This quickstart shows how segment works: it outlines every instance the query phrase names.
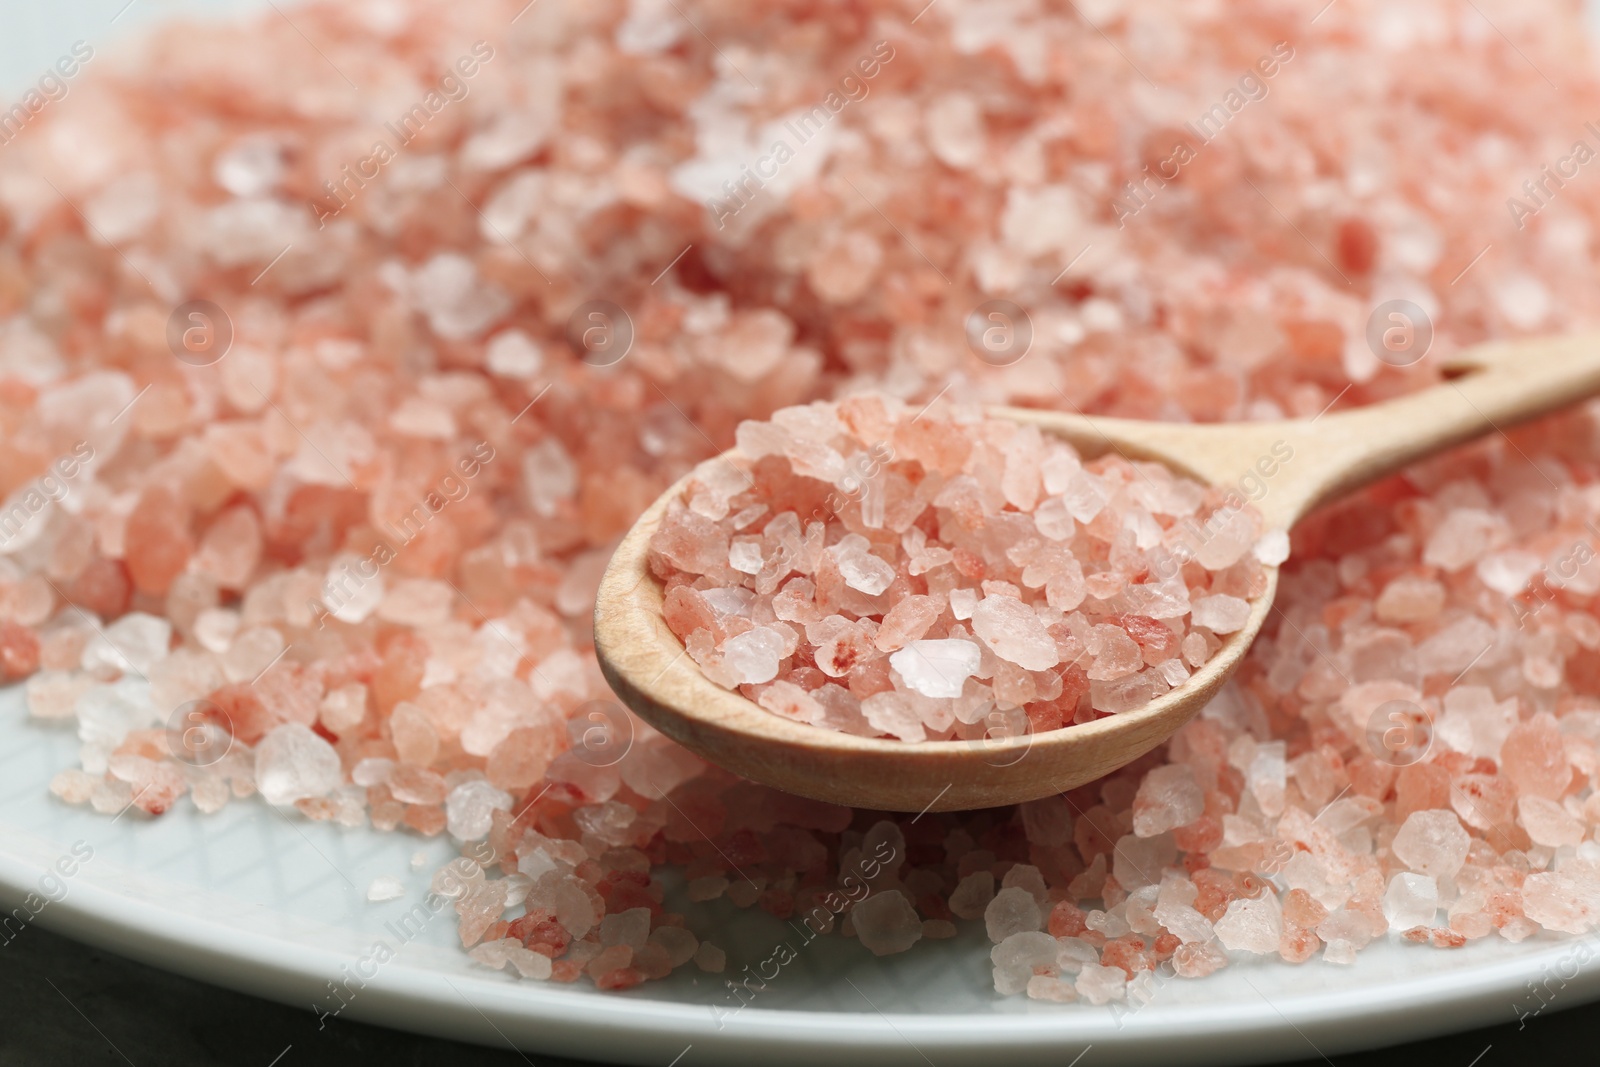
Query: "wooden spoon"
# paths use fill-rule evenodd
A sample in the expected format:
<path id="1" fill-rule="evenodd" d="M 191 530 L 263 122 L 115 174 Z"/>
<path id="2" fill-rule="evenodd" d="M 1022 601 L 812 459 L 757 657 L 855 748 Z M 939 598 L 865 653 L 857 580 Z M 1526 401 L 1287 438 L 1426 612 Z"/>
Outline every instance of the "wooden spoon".
<path id="1" fill-rule="evenodd" d="M 1057 793 L 1103 776 L 1163 743 L 1210 700 L 1242 659 L 1273 608 L 1279 569 L 1267 567 L 1267 584 L 1243 629 L 1227 637 L 1218 652 L 1179 687 L 1135 710 L 1053 731 L 980 741 L 911 742 L 854 736 L 780 717 L 705 678 L 663 619 L 661 584 L 647 571 L 647 546 L 670 501 L 681 496 L 691 475 L 673 486 L 645 512 L 621 542 L 602 579 L 596 603 L 595 642 L 599 664 L 618 696 L 651 725 L 704 758 L 749 779 L 806 797 L 870 809 L 910 811 L 971 809 L 1019 802 Z M 1600 392 L 1600 335 L 1485 344 L 1445 360 L 1446 383 L 1382 403 L 1305 420 L 1207 425 L 1150 422 L 998 407 L 988 413 L 1061 436 L 1089 457 L 1113 449 L 1131 458 L 1155 460 L 1209 484 L 1236 486 L 1252 472 L 1266 490 L 1254 503 L 1269 530 L 1286 530 L 1314 507 L 1409 464 L 1492 430 L 1501 430 Z"/>

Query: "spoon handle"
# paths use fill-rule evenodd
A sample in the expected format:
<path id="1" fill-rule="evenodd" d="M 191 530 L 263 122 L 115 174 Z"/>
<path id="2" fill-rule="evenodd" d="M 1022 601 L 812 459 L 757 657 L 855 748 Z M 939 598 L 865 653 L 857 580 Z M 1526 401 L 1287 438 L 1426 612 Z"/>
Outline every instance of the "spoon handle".
<path id="1" fill-rule="evenodd" d="M 1268 529 L 1287 529 L 1319 504 L 1389 474 L 1409 464 L 1492 431 L 1500 431 L 1600 393 L 1600 334 L 1486 342 L 1441 361 L 1446 380 L 1422 391 L 1346 411 L 1327 411 L 1311 419 L 1225 424 L 1160 423 L 1005 409 L 1003 415 L 1047 426 L 1092 452 L 1113 448 L 1129 456 L 1174 464 L 1209 483 L 1234 488 L 1263 513 Z"/>
<path id="2" fill-rule="evenodd" d="M 1500 432 L 1600 393 L 1600 336 L 1590 335 L 1494 342 L 1466 349 L 1442 362 L 1445 381 L 1428 389 L 1381 403 L 1281 425 L 1303 443 L 1296 451 L 1306 461 L 1298 470 L 1287 464 L 1283 500 L 1259 505 L 1268 514 L 1269 524 L 1288 527 L 1318 504 L 1376 480 L 1407 465 L 1490 432 Z"/>

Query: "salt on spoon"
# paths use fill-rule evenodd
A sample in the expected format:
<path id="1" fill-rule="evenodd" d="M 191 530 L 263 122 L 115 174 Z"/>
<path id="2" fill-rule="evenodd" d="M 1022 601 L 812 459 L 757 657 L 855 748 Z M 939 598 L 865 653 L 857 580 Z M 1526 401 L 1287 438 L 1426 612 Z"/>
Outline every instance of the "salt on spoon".
<path id="1" fill-rule="evenodd" d="M 1265 564 L 1265 589 L 1251 601 L 1249 616 L 1187 680 L 1142 706 L 1062 729 L 967 741 L 905 741 L 823 729 L 777 715 L 705 676 L 665 621 L 662 584 L 649 572 L 649 545 L 670 505 L 682 497 L 695 473 L 677 482 L 645 512 L 619 545 L 602 579 L 595 610 L 595 645 L 600 667 L 620 698 L 660 731 L 713 763 L 753 780 L 802 796 L 859 807 L 904 811 L 973 809 L 1034 800 L 1100 778 L 1161 744 L 1205 705 L 1240 662 L 1271 612 L 1279 575 L 1276 564 Z M 1269 535 L 1284 534 L 1315 506 L 1459 443 L 1530 419 L 1600 392 L 1600 336 L 1522 340 L 1478 346 L 1448 358 L 1442 369 L 1448 381 L 1421 392 L 1359 409 L 1282 422 L 1200 425 L 1097 418 L 1014 408 L 991 408 L 988 413 L 1061 437 L 1089 456 L 1112 450 L 1132 459 L 1156 461 L 1209 485 L 1232 485 L 1262 457 L 1287 444 L 1295 460 L 1278 471 L 1257 506 Z"/>

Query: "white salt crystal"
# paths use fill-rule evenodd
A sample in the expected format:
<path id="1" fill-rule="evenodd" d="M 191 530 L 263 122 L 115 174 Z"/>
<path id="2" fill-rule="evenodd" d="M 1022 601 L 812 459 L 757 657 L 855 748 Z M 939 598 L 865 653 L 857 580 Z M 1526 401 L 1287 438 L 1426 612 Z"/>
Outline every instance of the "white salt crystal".
<path id="1" fill-rule="evenodd" d="M 1195 779 L 1192 770 L 1185 764 L 1171 764 L 1149 771 L 1140 786 L 1133 805 L 1133 831 L 1139 837 L 1148 838 L 1188 824 L 1203 814 L 1205 801 L 1204 791 Z"/>
<path id="2" fill-rule="evenodd" d="M 1034 610 L 1014 597 L 988 596 L 978 603 L 973 612 L 972 621 L 974 633 L 1000 658 L 1031 671 L 1047 670 L 1060 662 L 1059 652 L 1055 642 Z"/>
<path id="3" fill-rule="evenodd" d="M 543 364 L 543 355 L 539 345 L 520 329 L 500 331 L 490 341 L 486 349 L 486 366 L 490 373 L 502 377 L 524 380 L 530 379 L 537 375 Z"/>
<path id="4" fill-rule="evenodd" d="M 868 551 L 865 539 L 853 534 L 840 543 L 834 550 L 840 574 L 847 586 L 873 596 L 878 595 L 885 591 L 894 580 L 896 572 L 892 565 Z"/>
<path id="5" fill-rule="evenodd" d="M 1082 468 L 1077 455 L 1068 447 L 1055 447 L 1051 446 L 1041 464 L 1041 472 L 1046 492 L 1054 496 L 1064 493 L 1071 482 L 1073 474 Z"/>
<path id="6" fill-rule="evenodd" d="M 1475 569 L 1478 577 L 1485 585 L 1504 596 L 1510 597 L 1519 594 L 1541 567 L 1541 560 L 1536 554 L 1519 549 L 1489 554 L 1478 561 Z"/>
<path id="7" fill-rule="evenodd" d="M 209 608 L 201 611 L 193 626 L 193 638 L 207 650 L 220 654 L 227 651 L 239 629 L 241 620 L 240 614 L 237 610 L 218 608 Z"/>
<path id="8" fill-rule="evenodd" d="M 1419 810 L 1411 813 L 1394 837 L 1391 846 L 1394 855 L 1415 872 L 1435 878 L 1453 878 L 1461 868 L 1470 846 L 1470 836 L 1453 812 L 1441 810 Z"/>
<path id="9" fill-rule="evenodd" d="M 351 780 L 354 784 L 365 788 L 387 783 L 397 765 L 394 760 L 378 757 L 368 757 L 360 760 L 352 767 Z"/>
<path id="10" fill-rule="evenodd" d="M 979 595 L 977 590 L 962 588 L 949 591 L 948 598 L 953 617 L 958 620 L 964 621 L 970 619 L 979 600 Z"/>
<path id="11" fill-rule="evenodd" d="M 1043 925 L 1043 914 L 1032 893 L 1022 886 L 1013 886 L 999 891 L 989 903 L 984 912 L 986 931 L 991 942 L 999 944 L 1016 933 L 1038 931 Z"/>
<path id="12" fill-rule="evenodd" d="M 1502 521 L 1482 509 L 1468 508 L 1456 508 L 1449 512 L 1434 530 L 1427 543 L 1423 553 L 1423 562 L 1452 572 L 1464 568 L 1489 552 L 1502 530 Z"/>
<path id="13" fill-rule="evenodd" d="M 369 618 L 383 601 L 386 589 L 382 571 L 378 570 L 368 576 L 363 570 L 373 569 L 372 563 L 349 552 L 333 558 L 321 588 L 321 598 L 333 616 L 343 622 L 357 625 Z"/>
<path id="14" fill-rule="evenodd" d="M 754 575 L 760 573 L 763 563 L 760 538 L 741 538 L 733 540 L 729 549 L 729 565 L 735 570 L 741 573 Z"/>
<path id="15" fill-rule="evenodd" d="M 531 506 L 538 515 L 549 518 L 555 515 L 563 502 L 576 494 L 578 482 L 577 468 L 560 441 L 551 435 L 528 449 L 524 456 L 522 473 Z"/>
<path id="16" fill-rule="evenodd" d="M 917 640 L 890 655 L 890 665 L 910 689 L 924 696 L 937 699 L 959 698 L 966 679 L 976 673 L 981 663 L 981 649 L 976 643 L 960 639 Z"/>
<path id="17" fill-rule="evenodd" d="M 1126 997 L 1127 975 L 1121 968 L 1104 966 L 1097 964 L 1085 964 L 1076 979 L 1075 988 L 1084 999 L 1095 1005 L 1103 1005 L 1114 1000 L 1119 1001 Z"/>
<path id="18" fill-rule="evenodd" d="M 369 902 L 381 902 L 400 898 L 405 892 L 403 883 L 397 878 L 390 876 L 379 876 L 372 881 L 367 892 L 367 898 Z"/>
<path id="19" fill-rule="evenodd" d="M 1277 566 L 1286 561 L 1290 554 L 1290 540 L 1287 532 L 1283 530 L 1271 530 L 1262 534 L 1254 546 L 1253 553 L 1258 562 L 1268 566 Z"/>
<path id="20" fill-rule="evenodd" d="M 1433 877 L 1401 871 L 1391 878 L 1382 903 L 1383 912 L 1393 930 L 1404 931 L 1420 926 L 1433 926 L 1439 904 L 1437 881 Z"/>
<path id="21" fill-rule="evenodd" d="M 863 946 L 879 956 L 906 951 L 922 937 L 922 920 L 901 891 L 887 890 L 873 894 L 854 906 L 850 913 L 853 927 Z"/>
<path id="22" fill-rule="evenodd" d="M 1159 884 L 1164 869 L 1176 861 L 1177 851 L 1171 834 L 1161 834 L 1143 839 L 1131 833 L 1119 838 L 1113 851 L 1112 862 L 1113 875 L 1121 886 L 1130 891 L 1146 885 Z"/>
<path id="23" fill-rule="evenodd" d="M 1038 967 L 1055 972 L 1060 949 L 1056 938 L 1043 931 L 1024 931 L 1008 936 L 991 950 L 995 991 L 1003 995 L 1014 995 L 1024 990 Z"/>
<path id="24" fill-rule="evenodd" d="M 172 626 L 167 620 L 141 612 L 130 612 L 91 638 L 82 653 L 81 664 L 86 672 L 101 668 L 146 674 L 156 661 L 166 656 L 171 642 Z"/>
<path id="25" fill-rule="evenodd" d="M 1281 906 L 1275 894 L 1269 892 L 1257 899 L 1237 899 L 1231 902 L 1222 918 L 1215 925 L 1215 933 L 1224 946 L 1231 950 L 1265 954 L 1277 954 L 1282 933 Z"/>
<path id="26" fill-rule="evenodd" d="M 760 684 L 770 681 L 776 677 L 785 654 L 786 644 L 782 634 L 769 627 L 757 627 L 726 640 L 722 646 L 724 668 L 736 676 L 739 684 Z"/>
<path id="27" fill-rule="evenodd" d="M 749 616 L 756 597 L 752 591 L 738 587 L 719 587 L 702 591 L 702 595 L 709 607 L 720 616 Z"/>
<path id="28" fill-rule="evenodd" d="M 282 149 L 276 137 L 258 133 L 243 137 L 218 154 L 213 164 L 212 175 L 218 185 L 235 196 L 243 198 L 259 197 L 270 193 L 282 177 L 283 169 Z"/>
<path id="29" fill-rule="evenodd" d="M 510 811 L 513 799 L 510 794 L 481 779 L 462 783 L 451 790 L 446 799 L 447 828 L 453 837 L 464 841 L 481 839 L 489 833 L 492 823 L 492 815 L 495 810 Z"/>
<path id="30" fill-rule="evenodd" d="M 1254 514 L 1241 508 L 1230 510 L 1225 508 L 1218 511 L 1207 522 L 1208 537 L 1196 548 L 1195 561 L 1208 570 L 1217 571 L 1232 566 L 1253 546 L 1257 539 Z"/>
<path id="31" fill-rule="evenodd" d="M 130 731 L 157 725 L 159 714 L 146 698 L 146 688 L 136 680 L 125 678 L 112 685 L 97 685 L 84 690 L 78 697 L 75 707 L 78 719 L 78 737 L 87 744 L 103 746 L 107 752 L 121 743 Z M 96 774 L 104 771 L 103 761 L 98 768 L 86 765 L 84 769 Z"/>
<path id="32" fill-rule="evenodd" d="M 927 739 L 924 721 L 905 694 L 891 690 L 870 696 L 862 701 L 861 710 L 867 721 L 876 731 L 907 741 L 922 741 Z"/>
<path id="33" fill-rule="evenodd" d="M 457 252 L 437 254 L 413 273 L 410 280 L 409 295 L 414 307 L 426 315 L 433 333 L 447 340 L 463 340 L 476 336 L 502 316 L 511 306 L 511 300 L 503 290 L 481 277 L 471 259 Z"/>
<path id="34" fill-rule="evenodd" d="M 1109 501 L 1110 495 L 1101 478 L 1079 468 L 1069 476 L 1062 498 L 1067 511 L 1080 523 L 1086 524 L 1093 520 Z"/>
<path id="35" fill-rule="evenodd" d="M 982 916 L 995 894 L 995 878 L 990 870 L 979 870 L 971 873 L 963 878 L 949 896 L 948 903 L 953 914 L 962 919 L 976 919 Z"/>
<path id="36" fill-rule="evenodd" d="M 1179 657 L 1174 657 L 1164 661 L 1155 668 L 1165 682 L 1170 686 L 1175 688 L 1182 684 L 1189 678 L 1191 673 Z"/>
<path id="37" fill-rule="evenodd" d="M 1207 628 L 1218 634 L 1233 633 L 1243 628 L 1248 621 L 1251 610 L 1250 603 L 1243 599 L 1224 594 L 1199 597 L 1193 602 L 1192 617 L 1193 625 Z"/>
<path id="38" fill-rule="evenodd" d="M 257 746 L 255 754 L 255 773 L 257 788 L 268 803 L 276 805 L 289 804 L 299 799 L 324 796 L 342 784 L 343 775 L 339 755 L 334 748 L 309 728 L 299 723 L 286 723 L 273 729 Z"/>
<path id="39" fill-rule="evenodd" d="M 1275 817 L 1282 814 L 1287 780 L 1286 745 L 1281 741 L 1261 743 L 1245 769 L 1246 786 L 1264 813 Z"/>
<path id="40" fill-rule="evenodd" d="M 1084 939 L 1077 937 L 1066 937 L 1058 939 L 1059 946 L 1057 964 L 1063 974 L 1079 975 L 1086 965 L 1097 964 L 1100 958 L 1099 949 Z"/>
<path id="41" fill-rule="evenodd" d="M 1159 901 L 1153 912 L 1155 920 L 1186 944 L 1209 941 L 1213 934 L 1213 924 L 1191 905 L 1172 901 Z"/>
<path id="42" fill-rule="evenodd" d="M 230 682 L 252 682 L 265 670 L 276 661 L 285 648 L 284 636 L 276 629 L 269 626 L 259 626 L 242 631 L 235 637 L 222 657 L 224 672 Z"/>
<path id="43" fill-rule="evenodd" d="M 1036 527 L 1042 535 L 1054 541 L 1065 541 L 1072 537 L 1076 527 L 1075 523 L 1063 500 L 1058 497 L 1052 497 L 1043 501 L 1034 509 L 1033 516 Z"/>

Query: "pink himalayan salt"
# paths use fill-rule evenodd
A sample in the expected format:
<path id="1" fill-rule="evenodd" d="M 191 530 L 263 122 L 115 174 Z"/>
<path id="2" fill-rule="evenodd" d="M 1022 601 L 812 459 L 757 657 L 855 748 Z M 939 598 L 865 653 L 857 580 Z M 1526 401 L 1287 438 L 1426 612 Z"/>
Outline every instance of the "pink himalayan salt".
<path id="1" fill-rule="evenodd" d="M 1105 39 L 1077 18 L 1046 12 L 975 63 L 960 19 L 938 5 L 894 39 L 919 65 L 883 67 L 918 124 L 869 103 L 836 118 L 853 149 L 721 226 L 699 208 L 696 105 L 720 75 L 711 47 L 638 48 L 624 7 L 556 27 L 535 6 L 518 23 L 561 38 L 600 80 L 553 69 L 504 32 L 521 1 L 468 6 L 407 0 L 385 38 L 337 5 L 307 5 L 295 19 L 379 82 L 425 83 L 453 58 L 424 42 L 481 36 L 499 51 L 427 153 L 467 200 L 417 172 L 368 185 L 325 228 L 251 235 L 238 205 L 264 202 L 288 226 L 350 141 L 370 141 L 370 117 L 335 104 L 307 120 L 303 94 L 348 100 L 345 84 L 281 19 L 206 28 L 216 47 L 195 50 L 190 27 L 156 34 L 157 62 L 91 70 L 0 156 L 0 304 L 13 313 L 0 398 L 12 450 L 0 457 L 0 483 L 23 486 L 92 426 L 101 474 L 51 520 L 58 546 L 0 560 L 0 664 L 12 678 L 43 667 L 94 688 L 80 661 L 95 632 L 79 615 L 167 614 L 175 648 L 226 658 L 215 721 L 233 723 L 235 749 L 214 765 L 182 771 L 201 811 L 256 792 L 254 745 L 285 721 L 307 725 L 335 747 L 344 779 L 369 760 L 397 766 L 389 719 L 402 702 L 423 708 L 442 742 L 420 804 L 397 801 L 384 776 L 301 801 L 307 816 L 366 810 L 378 831 L 444 829 L 449 791 L 483 772 L 517 804 L 490 816 L 495 880 L 553 879 L 539 894 L 481 893 L 482 960 L 534 978 L 619 982 L 662 973 L 647 959 L 586 979 L 605 950 L 592 916 L 651 909 L 654 944 L 683 920 L 657 901 L 663 866 L 778 914 L 803 903 L 776 889 L 858 844 L 850 813 L 778 797 L 686 761 L 667 798 L 638 792 L 675 750 L 644 730 L 619 765 L 598 768 L 566 751 L 587 701 L 606 700 L 579 628 L 584 570 L 657 494 L 747 419 L 793 404 L 886 388 L 921 403 L 952 385 L 965 400 L 1051 406 L 1065 394 L 1090 414 L 1206 420 L 1303 416 L 1416 388 L 1438 376 L 1437 358 L 1396 368 L 1366 351 L 1365 314 L 1399 273 L 1432 295 L 1437 355 L 1481 339 L 1572 330 L 1600 315 L 1588 250 L 1557 257 L 1521 233 L 1489 233 L 1538 147 L 1584 124 L 1596 81 L 1580 24 L 1564 13 L 1520 25 L 1516 56 L 1494 35 L 1446 37 L 1423 56 L 1393 48 L 1375 4 L 1352 0 L 1320 16 L 1319 61 L 1284 64 L 1270 111 L 1230 130 L 1129 218 L 1130 201 L 1082 192 L 1166 152 L 1129 64 L 1104 63 Z M 1429 945 L 1587 927 L 1594 886 L 1572 824 L 1593 835 L 1599 571 L 1583 559 L 1594 479 L 1592 414 L 1581 411 L 1430 463 L 1302 524 L 1273 619 L 1218 708 L 1145 763 L 1073 792 L 1063 820 L 1017 812 L 925 816 L 905 832 L 929 835 L 900 877 L 950 888 L 951 915 L 978 922 L 1027 841 L 1051 891 L 1055 966 L 1026 980 L 1030 996 L 1137 999 L 1126 938 L 1143 938 L 1184 977 L 1204 977 L 1230 962 L 1211 930 L 1235 900 L 1284 895 L 1281 954 L 1300 959 L 1310 929 L 1340 965 L 1387 930 L 1386 887 L 1405 863 L 1387 844 L 1416 812 L 1453 812 L 1470 838 L 1445 929 L 1419 927 Z M 479 439 L 497 456 L 386 567 L 384 582 L 448 580 L 461 598 L 383 596 L 360 627 L 307 612 L 338 552 L 367 552 L 377 529 L 422 501 Z M 781 64 L 815 100 L 837 81 L 839 56 L 869 53 L 876 28 L 754 6 L 716 12 L 719 41 Z M 1103 27 L 1161 84 L 1194 88 L 1271 9 L 1249 3 L 1173 9 L 1169 51 L 1140 54 L 1137 23 Z M 1078 468 L 1022 455 L 998 491 L 1052 545 L 1106 529 L 1109 496 Z M 163 734 L 122 725 L 90 746 L 57 793 L 114 817 L 135 797 L 126 773 L 171 760 Z M 176 369 L 164 342 L 168 306 L 145 285 L 164 278 L 248 317 L 229 356 L 210 368 Z M 1427 110 L 1377 181 L 1355 146 L 1372 142 L 1373 114 L 1482 95 L 1518 102 L 1497 132 L 1526 151 L 1440 168 L 1483 133 L 1473 108 Z M 1414 770 L 1396 766 L 1339 699 L 1352 680 L 1398 682 L 1435 728 Z M 1147 772 L 1183 765 L 1206 787 L 1203 814 L 1147 840 L 1158 848 L 1114 865 Z M 627 293 L 639 343 L 620 364 L 595 368 L 570 352 L 564 313 L 588 291 Z M 965 349 L 962 323 L 999 288 L 1026 306 L 1037 333 L 1024 364 L 996 369 Z M 1200 568 L 1287 559 L 1286 535 L 1250 540 L 1223 522 L 1197 555 Z M 1125 591 L 1121 576 L 1062 565 L 1044 587 L 1063 613 Z M 779 701 L 845 725 L 865 723 L 849 685 L 834 681 Z M 1363 195 L 1333 202 L 1278 149 L 1316 128 L 1332 183 Z M 888 654 L 940 633 L 886 613 L 876 631 L 824 639 Z M 915 526 L 903 546 L 912 578 L 974 563 Z M 1192 630 L 1160 665 L 1166 685 L 1215 654 L 1217 634 Z M 538 143 L 500 114 L 503 99 L 556 99 Z M 722 950 L 686 932 L 664 965 L 725 969 Z M 1309 236 L 1304 247 L 1257 223 L 1264 195 Z M 99 217 L 122 204 L 109 246 L 42 179 Z M 316 686 L 254 683 L 280 653 Z M 952 620 L 970 624 L 983 587 L 945 589 Z M 1127 646 L 1103 631 L 1073 637 L 1111 653 L 1100 674 L 1126 666 Z M 53 717 L 108 724 L 61 692 L 41 698 Z M 1560 209 L 1595 214 L 1600 190 L 1569 182 Z M 1287 746 L 1279 761 L 1232 748 L 1267 731 Z M 116 182 L 154 164 L 158 200 Z M 741 483 L 701 494 L 713 526 Z M 87 172 L 71 148 L 90 137 L 106 162 Z M 863 516 L 889 522 L 891 499 L 861 497 Z M 879 187 L 884 217 L 840 181 Z M 738 536 L 767 517 L 749 507 L 729 515 Z M 524 687 L 509 701 L 485 680 L 511 677 Z M 304 147 L 271 163 L 261 141 Z M 1049 65 L 1015 42 L 1049 39 Z M 618 204 L 650 224 L 617 229 Z M 651 123 L 617 109 L 648 99 Z M 1052 553 L 1006 565 L 1051 569 Z M 749 567 L 754 543 L 725 552 Z M 1441 1 L 1416 17 L 1453 18 Z"/>
<path id="2" fill-rule="evenodd" d="M 823 726 L 914 741 L 981 736 L 986 706 L 1024 709 L 1031 724 L 1048 728 L 1137 707 L 1185 680 L 1218 647 L 1206 638 L 1242 629 L 1251 611 L 1246 595 L 1262 581 L 1259 561 L 1240 557 L 1260 530 L 1251 510 L 1241 524 L 1217 506 L 1218 495 L 1161 467 L 1112 456 L 1084 463 L 1070 445 L 1028 428 L 957 407 L 914 409 L 889 398 L 866 396 L 779 411 L 767 422 L 739 425 L 739 458 L 705 464 L 668 511 L 651 541 L 650 566 L 665 585 L 665 619 L 709 678 L 779 714 Z M 1185 567 L 1192 530 L 1209 524 L 1223 531 L 1206 543 L 1218 566 Z M 1178 662 L 1188 638 L 1200 638 L 1193 664 Z M 1245 539 L 1219 555 L 1215 542 L 1237 535 Z M 825 692 L 840 709 L 815 702 Z"/>

